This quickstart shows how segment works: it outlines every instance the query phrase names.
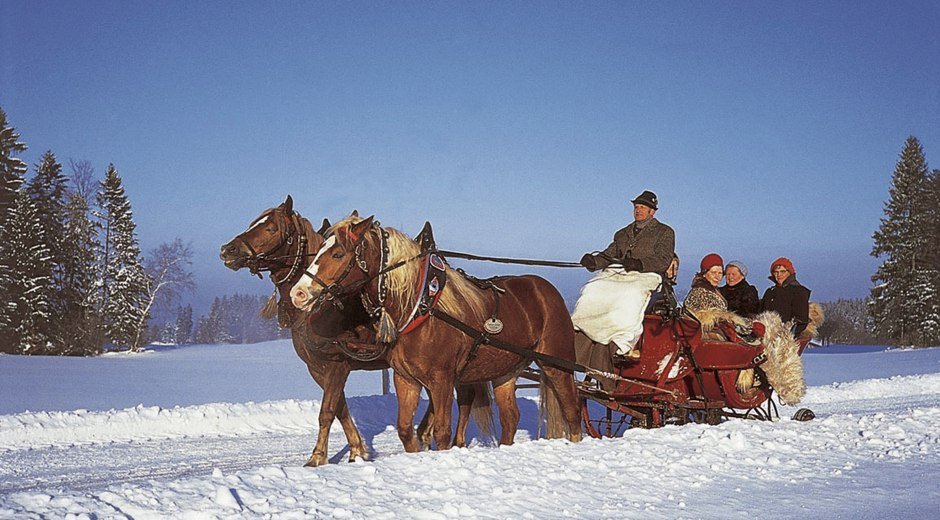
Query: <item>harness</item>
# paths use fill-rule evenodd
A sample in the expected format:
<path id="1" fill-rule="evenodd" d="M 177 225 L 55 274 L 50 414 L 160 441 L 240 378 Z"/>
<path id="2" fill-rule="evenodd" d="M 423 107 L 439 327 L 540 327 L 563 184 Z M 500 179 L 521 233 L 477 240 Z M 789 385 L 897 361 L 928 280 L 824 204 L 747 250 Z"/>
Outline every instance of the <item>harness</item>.
<path id="1" fill-rule="evenodd" d="M 292 278 L 300 267 L 302 258 L 310 256 L 306 251 L 308 241 L 306 233 L 301 232 L 300 214 L 291 210 L 286 231 L 281 229 L 281 225 L 277 226 L 281 232 L 281 239 L 275 247 L 269 251 L 260 253 L 256 251 L 249 241 L 244 238 L 244 232 L 236 238 L 249 250 L 250 254 L 245 263 L 251 274 L 262 278 L 262 272 L 269 271 L 273 284 L 279 285 Z M 295 233 L 298 237 L 298 246 L 296 254 L 270 257 L 268 256 L 286 243 L 289 246 L 293 245 Z M 293 258 L 289 272 L 278 281 L 273 278 L 275 267 L 286 266 L 282 259 Z M 269 263 L 267 267 L 260 265 L 263 263 Z"/>

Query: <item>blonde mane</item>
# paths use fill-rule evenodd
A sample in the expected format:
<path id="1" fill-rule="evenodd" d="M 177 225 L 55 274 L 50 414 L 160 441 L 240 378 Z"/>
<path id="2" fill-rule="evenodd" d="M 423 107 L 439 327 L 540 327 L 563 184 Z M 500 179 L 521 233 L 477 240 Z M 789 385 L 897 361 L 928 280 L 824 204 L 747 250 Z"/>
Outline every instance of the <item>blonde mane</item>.
<path id="1" fill-rule="evenodd" d="M 389 265 L 402 261 L 410 260 L 400 267 L 387 272 L 386 282 L 389 293 L 393 298 L 386 306 L 389 311 L 403 318 L 410 313 L 416 302 L 416 293 L 421 282 L 421 261 L 412 259 L 421 253 L 420 246 L 406 234 L 392 227 L 382 227 L 388 233 Z M 455 316 L 463 315 L 462 320 L 473 326 L 480 324 L 488 318 L 483 291 L 470 282 L 466 277 L 446 265 L 445 270 L 447 278 L 446 284 L 437 304 L 446 312 Z M 355 216 L 350 216 L 338 222 L 329 229 L 328 234 L 342 227 L 353 225 L 365 219 Z M 377 249 L 381 247 L 379 235 L 370 232 L 365 235 L 363 239 L 367 247 Z"/>

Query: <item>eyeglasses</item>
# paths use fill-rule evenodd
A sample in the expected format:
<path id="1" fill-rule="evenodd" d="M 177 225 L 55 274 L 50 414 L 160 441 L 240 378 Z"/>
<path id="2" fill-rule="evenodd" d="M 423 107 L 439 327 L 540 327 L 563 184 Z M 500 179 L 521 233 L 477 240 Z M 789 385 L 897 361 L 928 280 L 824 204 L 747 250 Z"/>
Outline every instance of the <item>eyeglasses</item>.
<path id="1" fill-rule="evenodd" d="M 779 268 L 781 269 L 776 269 L 772 272 L 775 274 L 784 273 L 789 273 L 789 271 L 788 270 L 784 268 Z"/>

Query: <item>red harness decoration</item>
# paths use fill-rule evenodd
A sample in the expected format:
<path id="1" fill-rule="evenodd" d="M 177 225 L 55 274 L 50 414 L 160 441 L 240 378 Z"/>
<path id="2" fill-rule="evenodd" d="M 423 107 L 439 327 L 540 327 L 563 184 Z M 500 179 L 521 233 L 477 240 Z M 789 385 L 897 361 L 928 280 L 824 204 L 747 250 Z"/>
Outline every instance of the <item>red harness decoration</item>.
<path id="1" fill-rule="evenodd" d="M 443 291 L 446 281 L 445 263 L 441 257 L 434 253 L 429 253 L 424 260 L 421 278 L 422 282 L 417 296 L 415 305 L 405 323 L 399 330 L 400 334 L 406 334 L 412 331 L 425 322 L 430 315 L 431 310 L 437 302 Z"/>

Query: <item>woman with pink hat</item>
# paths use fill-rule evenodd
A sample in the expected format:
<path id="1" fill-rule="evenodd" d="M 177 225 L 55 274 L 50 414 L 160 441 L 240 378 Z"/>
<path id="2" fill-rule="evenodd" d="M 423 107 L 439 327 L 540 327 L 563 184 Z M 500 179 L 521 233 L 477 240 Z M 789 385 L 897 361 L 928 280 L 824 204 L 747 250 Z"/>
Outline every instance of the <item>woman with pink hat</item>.
<path id="1" fill-rule="evenodd" d="M 796 278 L 796 273 L 792 263 L 788 258 L 782 257 L 772 262 L 770 270 L 771 274 L 769 278 L 775 284 L 765 291 L 761 303 L 761 311 L 776 311 L 784 323 L 793 321 L 793 334 L 798 337 L 802 333 L 809 323 L 809 299 L 811 291 L 800 284 Z"/>
<path id="2" fill-rule="evenodd" d="M 700 310 L 709 309 L 715 309 L 728 310 L 727 302 L 718 289 L 718 285 L 724 276 L 723 258 L 715 253 L 710 253 L 704 257 L 700 263 L 700 271 L 694 276 L 691 289 L 684 302 L 684 307 L 693 313 Z"/>

